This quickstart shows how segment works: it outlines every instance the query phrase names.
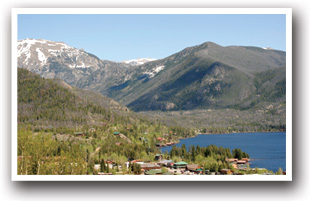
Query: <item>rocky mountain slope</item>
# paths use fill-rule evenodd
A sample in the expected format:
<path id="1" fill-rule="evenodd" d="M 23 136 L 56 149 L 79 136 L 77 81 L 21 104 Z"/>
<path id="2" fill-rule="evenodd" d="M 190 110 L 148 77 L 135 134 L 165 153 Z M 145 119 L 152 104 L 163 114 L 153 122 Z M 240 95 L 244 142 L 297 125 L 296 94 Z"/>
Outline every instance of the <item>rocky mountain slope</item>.
<path id="1" fill-rule="evenodd" d="M 56 42 L 44 40 L 28 39 L 18 41 L 17 51 L 18 59 L 18 67 L 25 68 L 46 78 L 59 78 L 71 85 L 83 88 L 96 88 L 97 84 L 104 88 L 106 88 L 112 85 L 118 84 L 129 78 L 128 77 L 128 70 L 129 64 L 113 62 L 106 60 L 101 60 L 94 55 L 86 52 L 82 49 L 71 47 L 62 42 Z"/>
<path id="2" fill-rule="evenodd" d="M 134 60 L 122 62 L 113 62 L 106 60 L 101 60 L 95 56 L 82 50 L 70 47 L 63 43 L 43 40 L 36 40 L 26 39 L 18 42 L 18 66 L 30 70 L 48 78 L 57 77 L 74 86 L 94 90 L 114 99 L 136 111 L 159 110 L 186 110 L 216 108 L 226 108 L 245 109 L 250 108 L 262 102 L 285 102 L 285 94 L 286 54 L 282 51 L 252 47 L 235 46 L 223 47 L 211 42 L 187 48 L 163 59 L 153 60 L 154 59 Z"/>
<path id="3" fill-rule="evenodd" d="M 187 48 L 175 54 L 163 59 L 150 62 L 139 67 L 133 75 L 131 79 L 119 85 L 110 87 L 108 92 L 110 96 L 137 111 L 154 110 L 185 110 L 215 108 L 232 108 L 243 109 L 248 108 L 262 101 L 285 101 L 285 52 L 273 50 L 267 50 L 255 47 L 223 47 L 211 42 L 208 42 L 201 45 Z"/>

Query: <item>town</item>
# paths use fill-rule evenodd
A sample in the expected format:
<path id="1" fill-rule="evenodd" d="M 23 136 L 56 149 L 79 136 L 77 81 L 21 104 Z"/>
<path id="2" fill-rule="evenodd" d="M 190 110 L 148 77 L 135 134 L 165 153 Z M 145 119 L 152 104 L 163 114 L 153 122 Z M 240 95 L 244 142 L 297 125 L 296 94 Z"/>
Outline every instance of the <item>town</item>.
<path id="1" fill-rule="evenodd" d="M 111 160 L 106 161 L 99 164 L 95 164 L 94 169 L 94 174 L 102 175 L 123 174 L 125 172 L 129 173 L 130 172 L 137 175 L 236 175 L 251 174 L 255 172 L 261 171 L 263 175 L 270 175 L 266 169 L 262 168 L 250 168 L 250 163 L 248 158 L 242 158 L 240 161 L 236 158 L 230 158 L 225 160 L 229 165 L 233 167 L 232 169 L 224 168 L 217 171 L 212 171 L 205 169 L 197 164 L 189 164 L 184 161 L 175 162 L 171 160 L 162 160 L 162 154 L 157 154 L 156 156 L 157 162 L 144 162 L 140 159 L 125 162 L 124 166 L 116 164 L 115 161 Z M 111 173 L 113 169 L 117 169 L 118 172 Z M 100 167 L 104 165 L 106 167 Z M 123 172 L 123 167 L 125 169 Z M 282 173 L 285 174 L 285 172 Z"/>

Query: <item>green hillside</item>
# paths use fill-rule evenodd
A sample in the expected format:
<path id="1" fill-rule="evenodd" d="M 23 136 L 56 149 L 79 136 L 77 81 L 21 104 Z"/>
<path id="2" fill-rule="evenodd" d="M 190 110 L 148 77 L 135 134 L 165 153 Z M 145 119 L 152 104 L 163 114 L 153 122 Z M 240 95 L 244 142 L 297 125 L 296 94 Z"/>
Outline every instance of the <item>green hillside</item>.
<path id="1" fill-rule="evenodd" d="M 94 170 L 94 164 L 104 160 L 111 160 L 118 164 L 122 164 L 129 159 L 141 159 L 145 161 L 152 161 L 160 152 L 156 145 L 158 143 L 178 142 L 178 137 L 189 137 L 195 135 L 192 129 L 185 129 L 178 127 L 168 127 L 139 115 L 122 106 L 111 99 L 105 97 L 97 93 L 72 87 L 61 80 L 55 79 L 45 79 L 27 70 L 19 68 L 18 71 L 18 174 L 93 174 Z M 158 141 L 157 138 L 162 138 L 166 140 Z M 71 165 L 77 163 L 76 167 Z M 118 170 L 114 169 L 113 174 Z"/>

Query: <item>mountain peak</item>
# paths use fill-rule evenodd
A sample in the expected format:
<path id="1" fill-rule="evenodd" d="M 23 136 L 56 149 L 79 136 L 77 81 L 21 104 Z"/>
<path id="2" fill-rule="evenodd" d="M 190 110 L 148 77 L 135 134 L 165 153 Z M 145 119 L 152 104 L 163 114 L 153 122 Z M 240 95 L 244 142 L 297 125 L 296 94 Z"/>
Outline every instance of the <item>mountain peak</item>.
<path id="1" fill-rule="evenodd" d="M 82 49 L 78 49 L 70 46 L 63 42 L 56 42 L 43 39 L 36 39 L 26 38 L 28 39 L 19 40 L 17 43 L 17 55 L 19 59 L 18 62 L 19 67 L 35 68 L 34 71 L 41 71 L 45 67 L 49 65 L 51 60 L 55 61 L 56 60 L 61 60 L 64 66 L 71 68 L 87 68 L 93 66 L 93 59 L 88 59 L 88 54 Z M 95 62 L 98 63 L 99 61 Z"/>
<path id="2" fill-rule="evenodd" d="M 123 61 L 123 63 L 124 63 L 135 66 L 141 65 L 148 62 L 158 60 L 153 58 L 147 57 L 149 58 L 141 58 L 130 60 Z"/>

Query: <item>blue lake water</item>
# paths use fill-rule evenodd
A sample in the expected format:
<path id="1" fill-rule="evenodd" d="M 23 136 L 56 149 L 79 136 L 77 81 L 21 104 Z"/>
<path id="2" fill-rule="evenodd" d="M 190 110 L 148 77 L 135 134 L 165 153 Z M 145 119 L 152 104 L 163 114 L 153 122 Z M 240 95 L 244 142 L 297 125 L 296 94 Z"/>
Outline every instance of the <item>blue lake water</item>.
<path id="1" fill-rule="evenodd" d="M 260 168 L 265 168 L 274 172 L 278 171 L 280 167 L 286 172 L 286 132 L 273 132 L 269 133 L 241 133 L 223 134 L 201 135 L 197 135 L 197 137 L 179 140 L 181 142 L 175 145 L 180 148 L 184 143 L 188 149 L 190 145 L 199 145 L 200 147 L 205 146 L 205 147 L 212 144 L 219 147 L 230 148 L 231 151 L 236 148 L 240 148 L 244 152 L 248 153 L 250 155 L 251 163 L 250 167 L 253 168 L 257 167 Z M 172 146 L 168 146 L 160 148 L 163 153 L 167 150 L 169 152 L 172 148 Z"/>

